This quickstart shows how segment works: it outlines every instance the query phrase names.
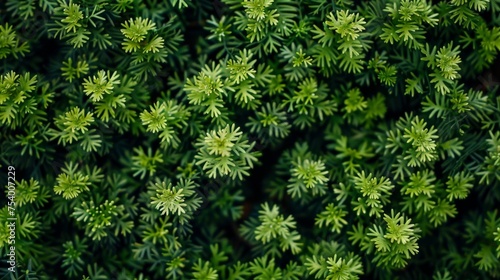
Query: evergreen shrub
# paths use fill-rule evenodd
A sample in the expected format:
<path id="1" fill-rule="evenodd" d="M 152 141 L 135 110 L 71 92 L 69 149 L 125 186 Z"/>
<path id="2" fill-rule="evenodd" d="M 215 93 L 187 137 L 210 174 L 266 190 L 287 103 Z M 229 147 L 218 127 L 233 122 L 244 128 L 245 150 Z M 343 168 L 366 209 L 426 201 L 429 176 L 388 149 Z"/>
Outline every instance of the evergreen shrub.
<path id="1" fill-rule="evenodd" d="M 500 0 L 36 0 L 0 0 L 0 179 L 2 186 L 0 217 L 0 279 L 176 279 L 287 280 L 310 279 L 348 280 L 357 279 L 500 279 L 500 59 Z M 15 267 L 8 263 L 15 251 Z"/>

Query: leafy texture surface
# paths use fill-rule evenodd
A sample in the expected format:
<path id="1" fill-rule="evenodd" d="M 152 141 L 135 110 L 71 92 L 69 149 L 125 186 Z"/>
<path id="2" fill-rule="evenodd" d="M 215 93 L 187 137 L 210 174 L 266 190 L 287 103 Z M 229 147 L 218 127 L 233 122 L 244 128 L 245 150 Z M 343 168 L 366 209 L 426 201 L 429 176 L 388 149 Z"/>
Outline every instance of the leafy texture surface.
<path id="1" fill-rule="evenodd" d="M 373 279 L 500 279 L 500 58 L 500 0 L 377 0 L 369 1 L 333 0 L 5 0 L 0 2 L 0 179 L 2 187 L 0 201 L 0 279 L 195 279 L 270 280 L 327 279 L 336 280 Z M 9 223 L 15 217 L 15 272 L 9 270 L 8 255 L 13 245 Z M 15 167 L 15 196 L 8 192 L 8 171 Z"/>

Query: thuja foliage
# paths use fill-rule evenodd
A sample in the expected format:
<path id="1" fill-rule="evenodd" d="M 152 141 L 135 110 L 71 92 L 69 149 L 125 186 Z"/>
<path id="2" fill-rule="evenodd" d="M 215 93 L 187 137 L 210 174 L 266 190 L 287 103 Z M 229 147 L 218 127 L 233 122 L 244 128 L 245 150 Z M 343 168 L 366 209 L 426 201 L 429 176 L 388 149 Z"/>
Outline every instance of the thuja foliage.
<path id="1" fill-rule="evenodd" d="M 500 277 L 500 103 L 499 90 L 500 0 L 331 0 L 196 0 L 0 0 L 0 158 L 2 187 L 7 185 L 9 165 L 15 168 L 15 196 L 9 198 L 7 188 L 2 189 L 0 216 L 0 279 L 322 279 L 341 280 L 364 279 L 494 279 Z M 9 201 L 15 201 L 15 244 L 11 240 Z M 14 244 L 15 268 L 6 261 Z"/>

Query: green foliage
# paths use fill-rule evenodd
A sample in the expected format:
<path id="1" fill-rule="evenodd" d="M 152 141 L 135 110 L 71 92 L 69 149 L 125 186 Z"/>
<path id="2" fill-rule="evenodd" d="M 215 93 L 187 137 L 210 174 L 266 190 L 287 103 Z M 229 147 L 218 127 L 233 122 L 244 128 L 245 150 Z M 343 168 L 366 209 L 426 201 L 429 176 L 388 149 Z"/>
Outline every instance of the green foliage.
<path id="1" fill-rule="evenodd" d="M 76 67 L 74 67 L 72 58 L 68 58 L 68 62 L 63 62 L 64 67 L 61 67 L 62 75 L 63 76 L 64 76 L 67 81 L 72 82 L 74 78 L 79 78 L 84 75 L 88 74 L 89 68 L 87 61 L 83 60 L 78 60 L 76 64 Z M 96 88 L 95 87 L 99 84 L 93 85 L 92 81 L 89 81 L 85 83 L 88 84 L 87 87 L 92 86 L 95 90 Z M 101 71 L 100 70 L 99 75 L 103 76 L 105 71 Z M 100 82 L 94 78 L 94 82 L 97 83 Z M 102 79 L 106 79 L 106 77 L 100 77 L 102 83 Z M 90 90 L 89 94 L 93 92 L 91 91 Z"/>
<path id="2" fill-rule="evenodd" d="M 293 254 L 297 254 L 301 252 L 300 234 L 295 230 L 296 224 L 292 216 L 285 217 L 279 213 L 279 208 L 274 204 L 271 209 L 267 203 L 262 205 L 258 218 L 260 223 L 255 229 L 255 238 L 265 244 L 275 240 L 279 242 L 279 245 L 282 250 L 286 250 L 290 249 Z"/>
<path id="3" fill-rule="evenodd" d="M 448 195 L 447 196 L 449 200 L 458 199 L 463 199 L 467 197 L 470 191 L 470 190 L 474 186 L 470 183 L 474 181 L 474 176 L 461 172 L 452 177 L 450 175 L 447 182 L 446 181 Z"/>
<path id="4" fill-rule="evenodd" d="M 184 223 L 193 216 L 194 212 L 201 206 L 201 199 L 194 190 L 197 186 L 194 182 L 189 179 L 187 180 L 180 180 L 174 188 L 171 183 L 167 183 L 164 181 L 160 183 L 156 183 L 152 186 L 155 190 L 155 195 L 151 197 L 151 205 L 153 205 L 155 209 L 160 210 L 162 215 L 171 216 L 176 215 L 180 223 Z"/>
<path id="5" fill-rule="evenodd" d="M 81 206 L 76 208 L 72 215 L 78 221 L 85 222 L 85 233 L 94 240 L 100 240 L 108 235 L 108 231 L 111 225 L 116 223 L 118 216 L 124 218 L 124 206 L 120 205 L 115 205 L 115 202 L 106 200 L 96 208 L 94 201 L 90 201 L 90 203 L 82 202 Z M 120 233 L 124 234 L 128 231 L 129 233 L 131 228 L 123 229 Z M 118 231 L 117 229 L 114 234 L 117 235 Z"/>
<path id="6" fill-rule="evenodd" d="M 357 200 L 352 202 L 354 209 L 358 215 L 368 213 L 369 216 L 374 216 L 380 217 L 383 212 L 383 206 L 389 202 L 389 195 L 394 187 L 389 179 L 383 177 L 377 178 L 370 174 L 366 176 L 364 171 L 353 177 L 354 188 L 358 191 L 360 195 Z"/>
<path id="7" fill-rule="evenodd" d="M 439 21 L 437 13 L 433 13 L 432 4 L 421 0 L 414 1 L 408 0 L 402 0 L 404 1 L 391 2 L 387 3 L 383 10 L 391 20 L 385 23 L 381 31 L 380 38 L 386 43 L 390 43 L 391 45 L 396 42 L 409 48 L 418 49 L 423 47 L 423 41 L 425 41 L 426 28 L 424 24 L 431 26 L 436 26 Z"/>
<path id="8" fill-rule="evenodd" d="M 88 185 L 90 184 L 88 175 L 84 175 L 81 171 L 78 171 L 78 165 L 76 164 L 70 163 L 65 166 L 67 167 L 62 169 L 63 172 L 58 175 L 57 179 L 57 185 L 54 186 L 54 190 L 55 194 L 62 195 L 64 199 L 69 199 L 76 198 L 81 192 L 85 191 L 89 191 Z"/>
<path id="9" fill-rule="evenodd" d="M 62 267 L 66 267 L 65 273 L 69 276 L 72 277 L 79 275 L 83 269 L 82 266 L 84 263 L 82 256 L 88 247 L 85 243 L 86 240 L 80 240 L 76 236 L 74 243 L 72 241 L 68 241 L 63 244 L 65 251 L 63 255 L 64 259 Z"/>
<path id="10" fill-rule="evenodd" d="M 327 243 L 323 241 L 321 244 L 316 244 L 309 249 L 310 257 L 307 257 L 305 264 L 307 271 L 310 276 L 314 275 L 314 279 L 333 279 L 337 280 L 344 279 L 360 279 L 360 277 L 363 273 L 363 269 L 360 257 L 355 255 L 351 252 L 347 252 L 343 246 L 335 242 Z"/>
<path id="11" fill-rule="evenodd" d="M 219 1 L 161 0 L 0 0 L 0 150 L 1 182 L 5 182 L 0 205 L 0 254 L 2 279 L 229 279 L 233 280 L 370 279 L 495 279 L 500 277 L 500 111 L 499 84 L 500 0 L 455 0 L 435 2 L 420 0 L 363 1 L 341 0 L 223 0 Z M 8 271 L 11 229 L 15 217 L 16 272 Z"/>
<path id="12" fill-rule="evenodd" d="M 242 180 L 244 176 L 249 176 L 248 170 L 252 169 L 254 163 L 257 162 L 257 156 L 261 153 L 252 151 L 254 143 L 248 143 L 249 141 L 244 138 L 239 127 L 233 125 L 227 125 L 222 129 L 215 131 L 213 130 L 207 133 L 205 137 L 197 142 L 195 146 L 199 147 L 199 151 L 195 158 L 198 161 L 195 163 L 202 165 L 204 170 L 210 178 L 215 178 L 229 175 L 233 179 L 238 178 Z"/>
<path id="13" fill-rule="evenodd" d="M 114 88 L 114 86 L 120 83 L 118 79 L 119 75 L 115 72 L 110 75 L 109 70 L 107 74 L 102 70 L 97 73 L 97 76 L 93 76 L 92 79 L 85 79 L 84 85 L 84 91 L 87 96 L 90 96 L 90 101 L 94 102 L 102 100 L 106 94 L 111 94 Z"/>
<path id="14" fill-rule="evenodd" d="M 139 174 L 141 179 L 147 175 L 151 176 L 154 175 L 158 164 L 163 163 L 163 159 L 159 151 L 156 151 L 153 156 L 153 151 L 149 147 L 146 154 L 144 150 L 141 146 L 140 148 L 134 148 L 135 155 L 131 157 L 132 163 L 131 170 L 136 172 L 132 176 L 138 176 Z"/>
<path id="15" fill-rule="evenodd" d="M 394 210 L 391 210 L 391 215 L 384 214 L 385 227 L 375 225 L 373 228 L 370 228 L 368 235 L 376 249 L 377 253 L 373 261 L 379 266 L 389 268 L 393 267 L 400 268 L 407 265 L 407 259 L 418 252 L 419 246 L 417 242 L 420 238 L 420 229 L 411 223 L 411 219 L 406 218 L 399 213 L 394 214 Z"/>
<path id="16" fill-rule="evenodd" d="M 187 81 L 185 89 L 189 93 L 188 98 L 191 104 L 199 105 L 206 107 L 204 113 L 205 114 L 210 114 L 210 117 L 216 117 L 221 114 L 220 107 L 223 107 L 223 103 L 220 97 L 227 95 L 227 92 L 233 90 L 230 86 L 230 82 L 226 80 L 222 81 L 222 71 L 219 65 L 215 66 L 215 63 L 212 63 L 212 67 L 206 66 L 202 70 L 199 75 L 193 78 L 193 81 L 189 80 Z"/>
<path id="17" fill-rule="evenodd" d="M 0 114 L 0 119 L 3 125 L 7 124 L 14 128 L 21 125 L 24 116 L 34 112 L 37 108 L 37 98 L 33 94 L 36 88 L 37 78 L 36 74 L 32 77 L 30 73 L 25 73 L 24 75 L 20 75 L 13 71 L 11 71 L 0 76 L 0 110 L 2 111 Z"/>
<path id="18" fill-rule="evenodd" d="M 314 257 L 314 259 L 307 264 L 311 273 L 316 273 L 315 278 L 337 280 L 350 280 L 359 279 L 359 274 L 362 274 L 362 268 L 359 260 L 351 259 L 347 261 L 334 255 L 334 258 L 330 257 L 326 260 L 322 258 L 318 260 Z"/>
<path id="19" fill-rule="evenodd" d="M 156 35 L 151 38 L 146 39 L 146 35 L 151 31 L 155 31 L 155 24 L 149 19 L 144 19 L 140 18 L 130 19 L 129 21 L 122 24 L 123 29 L 120 30 L 125 37 L 125 42 L 122 43 L 125 52 L 135 52 L 139 51 L 143 53 L 153 52 L 154 53 L 159 52 L 164 46 L 164 39 Z"/>
<path id="20" fill-rule="evenodd" d="M 10 55 L 14 56 L 17 60 L 20 56 L 24 56 L 25 53 L 29 52 L 29 45 L 25 42 L 21 43 L 17 35 L 11 26 L 7 23 L 3 24 L 5 25 L 0 25 L 0 59 L 3 59 Z"/>
<path id="21" fill-rule="evenodd" d="M 289 135 L 291 126 L 288 121 L 285 111 L 281 108 L 279 108 L 277 104 L 273 102 L 274 103 L 266 103 L 266 106 L 261 108 L 260 111 L 255 112 L 256 118 L 250 117 L 249 122 L 245 125 L 249 127 L 251 133 L 257 132 L 260 137 L 270 137 L 270 142 L 276 138 L 284 138 Z"/>
<path id="22" fill-rule="evenodd" d="M 301 196 L 302 193 L 310 191 L 313 195 L 320 195 L 326 193 L 326 183 L 328 182 L 328 178 L 325 176 L 328 173 L 325 169 L 324 162 L 320 161 L 312 161 L 308 159 L 301 160 L 300 157 L 295 164 L 294 161 L 294 167 L 291 171 L 292 176 L 289 181 L 288 192 L 291 196 L 293 198 L 297 196 Z"/>
<path id="23" fill-rule="evenodd" d="M 340 233 L 343 226 L 348 224 L 344 218 L 348 213 L 339 206 L 335 206 L 331 203 L 327 205 L 326 209 L 322 212 L 318 214 L 315 222 L 320 228 L 323 227 L 323 223 L 327 228 L 331 223 L 332 232 Z"/>
<path id="24" fill-rule="evenodd" d="M 140 114 L 140 116 L 143 125 L 148 125 L 146 130 L 155 133 L 159 133 L 162 147 L 166 147 L 170 146 L 177 148 L 181 143 L 179 130 L 187 125 L 187 123 L 190 113 L 185 106 L 177 104 L 172 99 L 164 102 L 159 101 L 150 106 L 150 111 L 145 111 Z"/>

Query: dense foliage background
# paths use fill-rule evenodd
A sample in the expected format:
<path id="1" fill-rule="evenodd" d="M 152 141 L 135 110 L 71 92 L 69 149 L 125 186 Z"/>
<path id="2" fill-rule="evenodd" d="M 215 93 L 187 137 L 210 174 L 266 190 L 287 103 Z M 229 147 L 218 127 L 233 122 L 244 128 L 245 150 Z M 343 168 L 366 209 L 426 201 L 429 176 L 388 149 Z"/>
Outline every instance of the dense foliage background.
<path id="1" fill-rule="evenodd" d="M 500 0 L 386 0 L 364 1 L 342 0 L 200 0 L 1 0 L 0 5 L 0 182 L 7 186 L 8 166 L 16 168 L 16 197 L 9 196 L 5 186 L 0 212 L 1 279 L 440 279 L 500 279 L 500 74 Z M 9 200 L 16 202 L 16 274 L 7 270 Z"/>

